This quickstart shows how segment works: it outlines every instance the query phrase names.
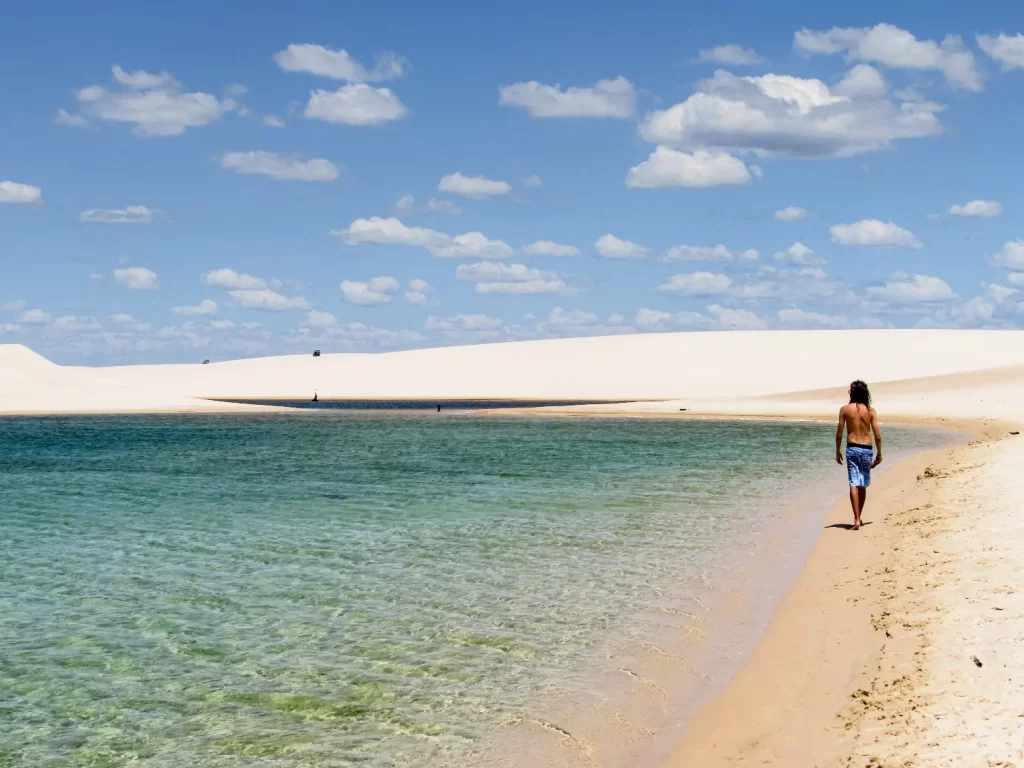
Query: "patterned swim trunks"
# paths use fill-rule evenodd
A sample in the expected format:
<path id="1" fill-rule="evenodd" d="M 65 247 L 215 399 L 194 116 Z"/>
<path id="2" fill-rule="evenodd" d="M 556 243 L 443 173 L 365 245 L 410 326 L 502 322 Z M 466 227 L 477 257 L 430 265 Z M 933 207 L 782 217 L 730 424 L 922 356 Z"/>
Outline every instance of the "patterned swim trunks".
<path id="1" fill-rule="evenodd" d="M 846 450 L 846 460 L 850 487 L 869 487 L 871 480 L 870 476 L 873 457 L 873 451 L 871 447 L 858 444 L 848 444 Z"/>

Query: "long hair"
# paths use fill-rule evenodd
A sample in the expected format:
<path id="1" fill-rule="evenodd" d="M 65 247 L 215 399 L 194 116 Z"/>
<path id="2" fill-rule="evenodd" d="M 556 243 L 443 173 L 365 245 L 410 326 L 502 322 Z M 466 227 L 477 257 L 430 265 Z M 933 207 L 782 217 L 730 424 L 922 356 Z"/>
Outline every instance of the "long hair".
<path id="1" fill-rule="evenodd" d="M 868 385 L 863 381 L 857 380 L 852 382 L 849 388 L 849 392 L 850 402 L 864 405 L 870 407 L 871 401 L 871 397 Z"/>

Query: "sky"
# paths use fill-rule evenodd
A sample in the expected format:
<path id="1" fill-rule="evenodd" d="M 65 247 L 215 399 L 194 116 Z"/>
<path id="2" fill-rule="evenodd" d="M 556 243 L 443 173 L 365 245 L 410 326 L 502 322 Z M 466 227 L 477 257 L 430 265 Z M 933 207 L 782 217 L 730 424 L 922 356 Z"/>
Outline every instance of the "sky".
<path id="1" fill-rule="evenodd" d="M 618 333 L 738 329 L 902 327 L 1016 328 L 1024 326 L 1024 235 L 1019 133 L 1024 118 L 1024 5 L 863 2 L 849 7 L 805 2 L 468 3 L 144 3 L 116 1 L 90 6 L 68 2 L 32 3 L 7 16 L 0 36 L 0 343 L 22 343 L 63 364 L 183 362 L 312 351 L 376 352 L 430 346 Z"/>

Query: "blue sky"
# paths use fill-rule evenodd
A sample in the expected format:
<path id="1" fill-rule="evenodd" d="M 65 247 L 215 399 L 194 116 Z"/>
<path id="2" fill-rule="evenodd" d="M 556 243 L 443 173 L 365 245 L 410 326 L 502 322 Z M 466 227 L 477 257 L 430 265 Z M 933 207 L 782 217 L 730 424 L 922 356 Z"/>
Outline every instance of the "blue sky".
<path id="1" fill-rule="evenodd" d="M 840 11 L 822 4 L 719 3 L 702 9 L 675 4 L 430 4 L 302 2 L 272 7 L 182 2 L 168 8 L 115 1 L 91 12 L 73 3 L 31 4 L 0 28 L 0 227 L 4 237 L 0 275 L 0 342 L 24 343 L 60 362 L 182 361 L 305 351 L 373 351 L 431 345 L 619 332 L 748 328 L 921 327 L 1020 327 L 1024 318 L 1024 230 L 1020 228 L 1019 127 L 1024 121 L 1024 9 L 1001 4 L 963 6 L 866 3 Z"/>

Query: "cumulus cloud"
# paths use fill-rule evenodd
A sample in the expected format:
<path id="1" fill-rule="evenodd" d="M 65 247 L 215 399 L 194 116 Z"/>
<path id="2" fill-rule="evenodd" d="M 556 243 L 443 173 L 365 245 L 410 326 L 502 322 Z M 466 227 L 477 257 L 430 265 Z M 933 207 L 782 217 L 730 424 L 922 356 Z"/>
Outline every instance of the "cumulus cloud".
<path id="1" fill-rule="evenodd" d="M 692 261 L 756 261 L 759 257 L 758 250 L 750 249 L 735 252 L 731 251 L 722 244 L 714 246 L 701 246 L 681 245 L 670 248 L 663 253 L 659 260 L 663 262 Z"/>
<path id="2" fill-rule="evenodd" d="M 245 152 L 227 152 L 219 158 L 221 167 L 242 174 L 262 175 L 277 180 L 295 180 L 317 182 L 331 182 L 338 178 L 339 170 L 332 162 L 321 158 L 305 160 L 298 156 L 289 156 L 267 151 L 249 151 Z"/>
<path id="3" fill-rule="evenodd" d="M 889 280 L 882 285 L 867 287 L 867 293 L 870 298 L 891 305 L 903 305 L 955 301 L 958 297 L 947 283 L 938 277 L 916 274 L 910 275 L 899 271 L 889 276 Z"/>
<path id="4" fill-rule="evenodd" d="M 992 265 L 1017 270 L 1024 270 L 1024 240 L 1017 240 L 1015 241 L 1009 241 L 998 251 L 991 257 L 990 262 Z"/>
<path id="5" fill-rule="evenodd" d="M 438 191 L 455 194 L 478 199 L 496 196 L 508 195 L 511 191 L 511 187 L 507 182 L 488 179 L 482 176 L 466 176 L 459 172 L 444 176 L 437 186 Z"/>
<path id="6" fill-rule="evenodd" d="M 982 50 L 989 56 L 999 62 L 1003 71 L 1024 68 L 1024 34 L 1008 35 L 1002 33 L 998 35 L 990 35 L 982 34 L 977 36 L 977 41 Z"/>
<path id="7" fill-rule="evenodd" d="M 555 242 L 543 240 L 539 240 L 524 246 L 521 250 L 524 255 L 535 256 L 574 256 L 580 254 L 580 249 L 571 245 L 560 244 Z"/>
<path id="8" fill-rule="evenodd" d="M 397 280 L 390 276 L 379 276 L 372 278 L 369 282 L 343 281 L 340 285 L 340 289 L 345 299 L 351 303 L 363 305 L 376 305 L 390 302 L 394 296 L 399 290 L 400 286 Z"/>
<path id="9" fill-rule="evenodd" d="M 744 48 L 737 44 L 724 44 L 712 48 L 700 49 L 698 58 L 702 62 L 712 62 L 736 66 L 753 65 L 761 62 L 761 58 L 754 49 Z"/>
<path id="10" fill-rule="evenodd" d="M 25 309 L 27 307 L 27 303 L 22 300 L 10 301 L 0 302 L 0 310 L 7 311 L 16 311 Z"/>
<path id="11" fill-rule="evenodd" d="M 840 224 L 830 227 L 830 235 L 833 242 L 844 245 L 883 247 L 902 247 L 919 248 L 923 246 L 913 233 L 891 222 L 884 222 L 879 220 L 871 219 L 848 224 Z"/>
<path id="12" fill-rule="evenodd" d="M 1000 215 L 1004 211 L 1003 207 L 999 202 L 995 201 L 974 200 L 963 204 L 954 204 L 948 210 L 948 214 L 965 217 L 995 217 Z"/>
<path id="13" fill-rule="evenodd" d="M 837 85 L 833 91 L 839 96 L 853 98 L 871 98 L 884 96 L 888 90 L 888 85 L 882 74 L 872 66 L 865 64 L 858 64 L 851 69 Z"/>
<path id="14" fill-rule="evenodd" d="M 429 213 L 432 212 L 443 213 L 451 215 L 460 215 L 463 211 L 462 207 L 450 201 L 441 199 L 431 198 L 423 205 L 422 210 Z"/>
<path id="15" fill-rule="evenodd" d="M 674 313 L 641 307 L 636 313 L 634 319 L 634 325 L 638 328 L 645 331 L 661 331 L 704 328 L 710 324 L 709 318 L 698 312 L 685 311 Z"/>
<path id="16" fill-rule="evenodd" d="M 41 188 L 35 186 L 9 181 L 2 181 L 0 184 L 0 204 L 6 203 L 15 204 L 31 204 L 40 202 L 42 198 Z"/>
<path id="17" fill-rule="evenodd" d="M 538 175 L 534 174 L 524 178 L 522 182 L 525 187 L 532 188 L 539 188 L 543 186 L 543 181 Z"/>
<path id="18" fill-rule="evenodd" d="M 146 268 L 138 267 L 131 267 L 129 268 L 115 269 L 113 274 L 115 281 L 126 286 L 131 289 L 140 290 L 154 290 L 161 287 L 156 273 Z"/>
<path id="19" fill-rule="evenodd" d="M 282 70 L 289 72 L 305 72 L 315 75 L 356 83 L 398 79 L 404 72 L 404 61 L 394 53 L 388 52 L 378 55 L 373 69 L 367 69 L 344 49 L 336 50 L 313 44 L 293 44 L 274 54 L 275 61 Z"/>
<path id="20" fill-rule="evenodd" d="M 774 215 L 776 220 L 784 222 L 789 222 L 805 218 L 809 215 L 809 212 L 802 208 L 795 206 L 788 206 L 784 208 L 776 211 Z"/>
<path id="21" fill-rule="evenodd" d="M 748 310 L 726 307 L 716 304 L 711 304 L 707 308 L 717 328 L 728 330 L 757 330 L 765 328 L 765 323 L 755 314 Z"/>
<path id="22" fill-rule="evenodd" d="M 241 107 L 233 97 L 219 99 L 211 94 L 200 92 L 182 92 L 182 85 L 166 72 L 155 74 L 143 71 L 127 72 L 115 65 L 112 70 L 115 86 L 92 85 L 80 89 L 74 94 L 82 114 L 57 113 L 60 124 L 80 127 L 89 118 L 103 121 L 127 123 L 133 125 L 133 133 L 145 137 L 163 137 L 180 135 L 190 128 L 207 125 L 220 119 L 223 115 Z"/>
<path id="23" fill-rule="evenodd" d="M 646 258 L 650 253 L 649 249 L 630 241 L 621 239 L 611 234 L 604 234 L 595 243 L 595 247 L 599 255 L 606 258 L 619 259 L 635 259 Z"/>
<path id="24" fill-rule="evenodd" d="M 286 127 L 286 124 L 284 120 L 278 116 L 272 115 L 263 116 L 262 123 L 265 127 L 280 128 Z"/>
<path id="25" fill-rule="evenodd" d="M 448 339 L 458 341 L 480 341 L 498 339 L 504 330 L 504 323 L 500 319 L 481 314 L 461 314 L 447 317 L 428 316 L 425 322 L 425 330 L 436 333 Z"/>
<path id="26" fill-rule="evenodd" d="M 702 271 L 688 274 L 679 274 L 671 276 L 658 286 L 658 290 L 676 293 L 686 296 L 703 296 L 727 293 L 732 285 L 730 278 L 723 274 L 711 273 Z"/>
<path id="27" fill-rule="evenodd" d="M 843 315 L 832 315 L 821 313 L 805 311 L 796 307 L 780 309 L 777 313 L 779 325 L 783 327 L 809 329 L 844 328 L 850 327 L 850 323 L 847 317 Z"/>
<path id="28" fill-rule="evenodd" d="M 307 314 L 306 319 L 306 325 L 312 328 L 327 328 L 337 325 L 337 320 L 335 316 L 328 312 L 314 310 L 310 310 Z"/>
<path id="29" fill-rule="evenodd" d="M 204 299 L 198 305 L 190 306 L 178 306 L 171 309 L 173 313 L 186 316 L 199 316 L 212 315 L 217 312 L 217 303 L 209 299 Z"/>
<path id="30" fill-rule="evenodd" d="M 35 325 L 48 324 L 51 320 L 51 316 L 42 310 L 38 309 L 27 309 L 18 316 L 18 322 L 26 324 Z"/>
<path id="31" fill-rule="evenodd" d="M 395 207 L 397 210 L 404 211 L 412 210 L 415 203 L 415 197 L 409 193 L 403 196 L 396 202 Z"/>
<path id="32" fill-rule="evenodd" d="M 741 185 L 749 183 L 751 174 L 744 162 L 726 153 L 696 150 L 691 154 L 659 145 L 648 159 L 627 171 L 626 186 L 630 188 L 651 188 L 670 187 L 703 188 L 731 185 Z"/>
<path id="33" fill-rule="evenodd" d="M 261 289 L 238 289 L 229 291 L 229 295 L 243 308 L 277 311 L 292 309 L 307 310 L 311 309 L 308 301 L 302 297 L 288 298 L 273 290 L 266 288 Z"/>
<path id="34" fill-rule="evenodd" d="M 72 114 L 63 109 L 59 109 L 54 120 L 55 124 L 67 127 L 83 128 L 88 126 L 88 122 L 82 115 L 76 114 Z"/>
<path id="35" fill-rule="evenodd" d="M 404 294 L 404 300 L 409 303 L 418 306 L 425 306 L 432 301 L 433 289 L 429 283 L 421 279 L 413 279 L 408 282 L 407 288 Z"/>
<path id="36" fill-rule="evenodd" d="M 448 241 L 441 244 L 428 246 L 428 251 L 437 258 L 464 259 L 468 258 L 499 259 L 511 256 L 515 252 L 508 244 L 499 240 L 491 240 L 479 232 L 470 232 L 452 237 Z"/>
<path id="37" fill-rule="evenodd" d="M 259 290 L 267 287 L 265 282 L 259 278 L 227 268 L 220 268 L 203 275 L 203 281 L 206 285 L 231 290 Z"/>
<path id="38" fill-rule="evenodd" d="M 547 85 L 534 81 L 516 83 L 499 87 L 499 105 L 523 107 L 535 118 L 586 117 L 627 118 L 632 117 L 635 107 L 635 88 L 626 78 L 621 76 L 610 80 L 599 80 L 594 87 L 570 87 L 564 90 L 558 85 Z"/>
<path id="39" fill-rule="evenodd" d="M 400 119 L 407 115 L 408 109 L 389 88 L 377 88 L 361 83 L 353 83 L 341 87 L 335 91 L 328 91 L 319 89 L 312 91 L 304 112 L 305 117 L 333 123 L 356 126 L 377 125 Z"/>
<path id="40" fill-rule="evenodd" d="M 817 256 L 812 249 L 797 241 L 792 244 L 789 248 L 774 254 L 774 258 L 779 261 L 795 264 L 804 265 L 824 264 L 824 260 Z"/>
<path id="41" fill-rule="evenodd" d="M 389 244 L 424 247 L 436 258 L 469 258 L 498 259 L 510 256 L 515 252 L 508 244 L 499 240 L 491 240 L 478 231 L 452 236 L 428 228 L 407 226 L 395 217 L 386 218 L 374 217 L 369 219 L 357 219 L 345 230 L 333 230 L 329 233 L 352 245 L 365 244 Z"/>
<path id="42" fill-rule="evenodd" d="M 895 69 L 928 70 L 941 71 L 952 86 L 974 91 L 981 91 L 983 78 L 977 68 L 973 54 L 964 47 L 962 39 L 955 35 L 948 35 L 940 42 L 919 40 L 908 31 L 890 24 L 882 23 L 870 28 L 834 28 L 826 31 L 798 30 L 794 37 L 794 49 L 804 55 L 845 53 L 849 60 L 873 62 Z"/>
<path id="43" fill-rule="evenodd" d="M 497 262 L 480 262 L 475 264 L 461 265 L 456 270 L 456 279 L 475 283 L 474 291 L 481 294 L 513 294 L 517 295 L 551 293 L 571 293 L 569 287 L 557 272 L 533 269 L 521 264 L 508 264 Z"/>
<path id="44" fill-rule="evenodd" d="M 942 130 L 936 115 L 943 107 L 928 101 L 906 102 L 898 105 L 886 98 L 856 98 L 835 94 L 820 80 L 772 74 L 755 77 L 740 77 L 719 69 L 712 78 L 699 84 L 697 91 L 683 102 L 664 110 L 649 112 L 638 129 L 642 138 L 656 144 L 723 151 L 751 151 L 761 155 L 826 156 L 848 156 L 888 147 L 893 141 L 934 135 Z"/>
<path id="45" fill-rule="evenodd" d="M 124 209 L 89 209 L 81 212 L 79 218 L 83 222 L 112 223 L 151 223 L 165 217 L 165 212 L 139 205 L 137 206 L 128 206 Z"/>

